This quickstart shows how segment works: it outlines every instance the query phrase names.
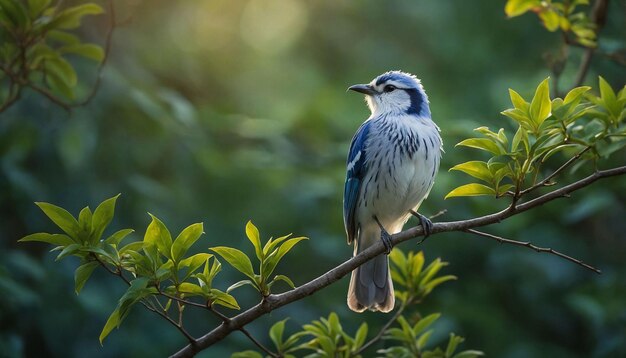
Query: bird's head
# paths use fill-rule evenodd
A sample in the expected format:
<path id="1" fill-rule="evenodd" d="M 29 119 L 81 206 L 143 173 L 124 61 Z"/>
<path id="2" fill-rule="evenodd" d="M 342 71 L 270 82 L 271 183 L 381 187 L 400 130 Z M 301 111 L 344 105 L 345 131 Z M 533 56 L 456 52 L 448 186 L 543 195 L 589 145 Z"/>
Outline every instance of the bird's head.
<path id="1" fill-rule="evenodd" d="M 367 103 L 372 113 L 404 113 L 427 117 L 430 117 L 430 111 L 427 96 L 419 79 L 411 74 L 399 71 L 390 71 L 380 75 L 374 79 L 368 84 L 360 84 L 351 86 L 347 89 L 365 94 Z"/>

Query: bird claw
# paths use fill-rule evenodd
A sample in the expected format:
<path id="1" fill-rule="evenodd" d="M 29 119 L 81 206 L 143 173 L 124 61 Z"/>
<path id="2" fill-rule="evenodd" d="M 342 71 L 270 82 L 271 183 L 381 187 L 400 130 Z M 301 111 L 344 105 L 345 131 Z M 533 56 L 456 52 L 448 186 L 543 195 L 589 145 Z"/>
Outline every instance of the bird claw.
<path id="1" fill-rule="evenodd" d="M 413 210 L 410 210 L 410 213 L 419 219 L 421 227 L 423 228 L 424 236 L 422 240 L 418 242 L 418 245 L 424 242 L 427 238 L 432 232 L 433 225 L 432 221 L 423 215 Z"/>
<path id="2" fill-rule="evenodd" d="M 374 218 L 378 225 L 381 230 L 381 239 L 386 249 L 386 254 L 389 255 L 393 247 L 392 242 L 392 237 L 385 229 L 376 216 L 374 216 Z"/>

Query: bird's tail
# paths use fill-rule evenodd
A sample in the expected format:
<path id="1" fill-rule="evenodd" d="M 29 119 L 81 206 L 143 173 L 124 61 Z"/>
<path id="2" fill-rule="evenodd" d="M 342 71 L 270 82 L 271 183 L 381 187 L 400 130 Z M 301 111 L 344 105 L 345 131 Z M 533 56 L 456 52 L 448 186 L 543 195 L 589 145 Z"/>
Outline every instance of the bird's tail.
<path id="1" fill-rule="evenodd" d="M 352 274 L 348 291 L 347 303 L 350 309 L 356 312 L 362 312 L 367 309 L 372 311 L 389 312 L 394 308 L 395 301 L 393 285 L 389 269 L 388 259 L 387 255 L 379 255 L 352 271 Z M 378 240 L 380 240 L 380 230 L 377 235 L 373 233 L 369 235 L 359 235 L 354 252 L 355 255 L 361 252 Z"/>

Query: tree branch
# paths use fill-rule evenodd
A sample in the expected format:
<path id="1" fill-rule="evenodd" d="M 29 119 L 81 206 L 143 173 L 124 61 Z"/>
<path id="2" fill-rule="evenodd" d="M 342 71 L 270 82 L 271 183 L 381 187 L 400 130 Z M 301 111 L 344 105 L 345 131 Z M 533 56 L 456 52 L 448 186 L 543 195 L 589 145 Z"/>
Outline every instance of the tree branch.
<path id="1" fill-rule="evenodd" d="M 537 252 L 549 253 L 565 259 L 597 273 L 597 274 L 601 274 L 601 270 L 598 269 L 579 260 L 569 256 L 557 251 L 550 248 L 544 248 L 536 246 L 529 242 L 524 242 L 515 240 L 507 239 L 502 237 L 472 229 L 469 229 L 464 232 L 472 233 L 477 235 L 495 240 L 501 243 L 511 244 L 513 245 L 527 247 L 536 251 Z"/>
<path id="2" fill-rule="evenodd" d="M 238 330 L 259 317 L 285 305 L 311 295 L 342 278 L 367 261 L 385 252 L 385 245 L 380 241 L 362 252 L 309 282 L 295 289 L 279 294 L 270 294 L 265 300 L 232 318 L 228 324 L 222 324 L 203 336 L 198 338 L 195 345 L 188 345 L 170 357 L 177 358 L 190 357 L 225 338 L 232 332 Z M 463 231 L 500 222 L 504 219 L 542 205 L 558 198 L 564 197 L 601 179 L 626 174 L 626 165 L 606 170 L 598 171 L 585 178 L 531 200 L 495 213 L 467 220 L 433 223 L 432 234 L 455 231 Z M 423 230 L 421 226 L 417 226 L 393 235 L 390 243 L 395 246 L 400 243 L 423 235 Z"/>
<path id="3" fill-rule="evenodd" d="M 594 4 L 590 17 L 591 21 L 596 24 L 596 37 L 604 25 L 606 21 L 606 17 L 608 9 L 608 0 L 597 0 Z M 594 54 L 595 48 L 588 47 L 583 54 L 577 75 L 576 76 L 574 88 L 575 87 L 581 86 L 584 81 L 590 66 L 591 60 Z"/>

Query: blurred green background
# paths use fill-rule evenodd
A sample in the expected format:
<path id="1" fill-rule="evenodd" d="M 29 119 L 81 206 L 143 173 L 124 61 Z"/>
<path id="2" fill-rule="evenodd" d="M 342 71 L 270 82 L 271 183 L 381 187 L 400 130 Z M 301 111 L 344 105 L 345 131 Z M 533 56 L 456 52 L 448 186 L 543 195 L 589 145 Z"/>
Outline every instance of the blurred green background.
<path id="1" fill-rule="evenodd" d="M 30 91 L 0 118 L 0 356 L 109 357 L 146 357 L 170 355 L 184 345 L 184 338 L 164 321 L 138 307 L 100 348 L 97 335 L 126 287 L 103 272 L 96 273 L 79 297 L 73 293 L 74 258 L 56 262 L 45 245 L 15 242 L 26 234 L 55 229 L 32 202 L 45 200 L 77 213 L 85 204 L 93 207 L 106 198 L 121 193 L 112 230 L 132 227 L 140 238 L 149 222 L 148 210 L 162 219 L 174 233 L 194 222 L 204 221 L 206 234 L 194 247 L 197 251 L 222 244 L 251 250 L 244 235 L 245 221 L 252 219 L 265 238 L 290 233 L 309 236 L 278 268 L 301 285 L 352 256 L 344 236 L 341 207 L 346 155 L 352 134 L 369 114 L 360 95 L 345 92 L 349 85 L 366 82 L 386 70 L 399 69 L 417 74 L 429 94 L 433 118 L 441 128 L 446 151 L 436 185 L 421 211 L 428 215 L 447 209 L 439 221 L 462 219 L 499 210 L 507 203 L 489 198 L 442 199 L 449 190 L 470 180 L 461 173 L 446 172 L 453 165 L 471 159 L 482 159 L 479 152 L 453 146 L 479 126 L 514 128 L 499 112 L 509 107 L 509 86 L 529 99 L 538 83 L 550 74 L 542 58 L 544 53 L 558 51 L 559 35 L 544 31 L 535 15 L 506 20 L 501 1 L 394 1 L 200 0 L 192 1 L 116 1 L 118 26 L 99 92 L 91 103 L 68 113 Z M 460 278 L 441 287 L 419 308 L 422 313 L 443 312 L 436 340 L 442 342 L 450 330 L 467 338 L 462 348 L 482 349 L 490 357 L 626 357 L 626 179 L 614 178 L 488 228 L 489 232 L 557 249 L 602 268 L 600 276 L 558 258 L 460 233 L 434 235 L 422 246 L 428 261 L 440 256 L 451 264 L 444 271 Z M 345 305 L 348 277 L 321 292 L 265 316 L 248 328 L 267 343 L 267 328 L 288 315 L 287 332 L 334 310 L 352 333 L 364 319 L 378 327 L 386 321 L 384 314 L 353 314 Z M 609 46 L 618 46 L 626 37 L 624 22 L 625 1 L 613 1 L 602 37 Z M 625 68 L 595 56 L 586 83 L 596 86 L 599 73 L 617 89 L 626 83 Z M 200 356 L 215 357 L 254 347 L 238 332 Z M 105 15 L 90 17 L 81 29 L 82 37 L 101 43 L 108 23 Z M 201 311 L 189 319 L 190 332 L 198 336 L 217 324 L 214 318 Z M 77 61 L 83 94 L 88 92 L 94 76 L 94 63 Z M 572 49 L 572 58 L 561 80 L 561 88 L 571 87 L 582 50 Z M 243 307 L 256 299 L 251 288 L 234 291 Z M 223 289 L 240 277 L 227 267 L 217 285 Z M 625 162 L 623 151 L 601 166 Z M 402 244 L 404 250 L 418 250 L 413 241 Z"/>

